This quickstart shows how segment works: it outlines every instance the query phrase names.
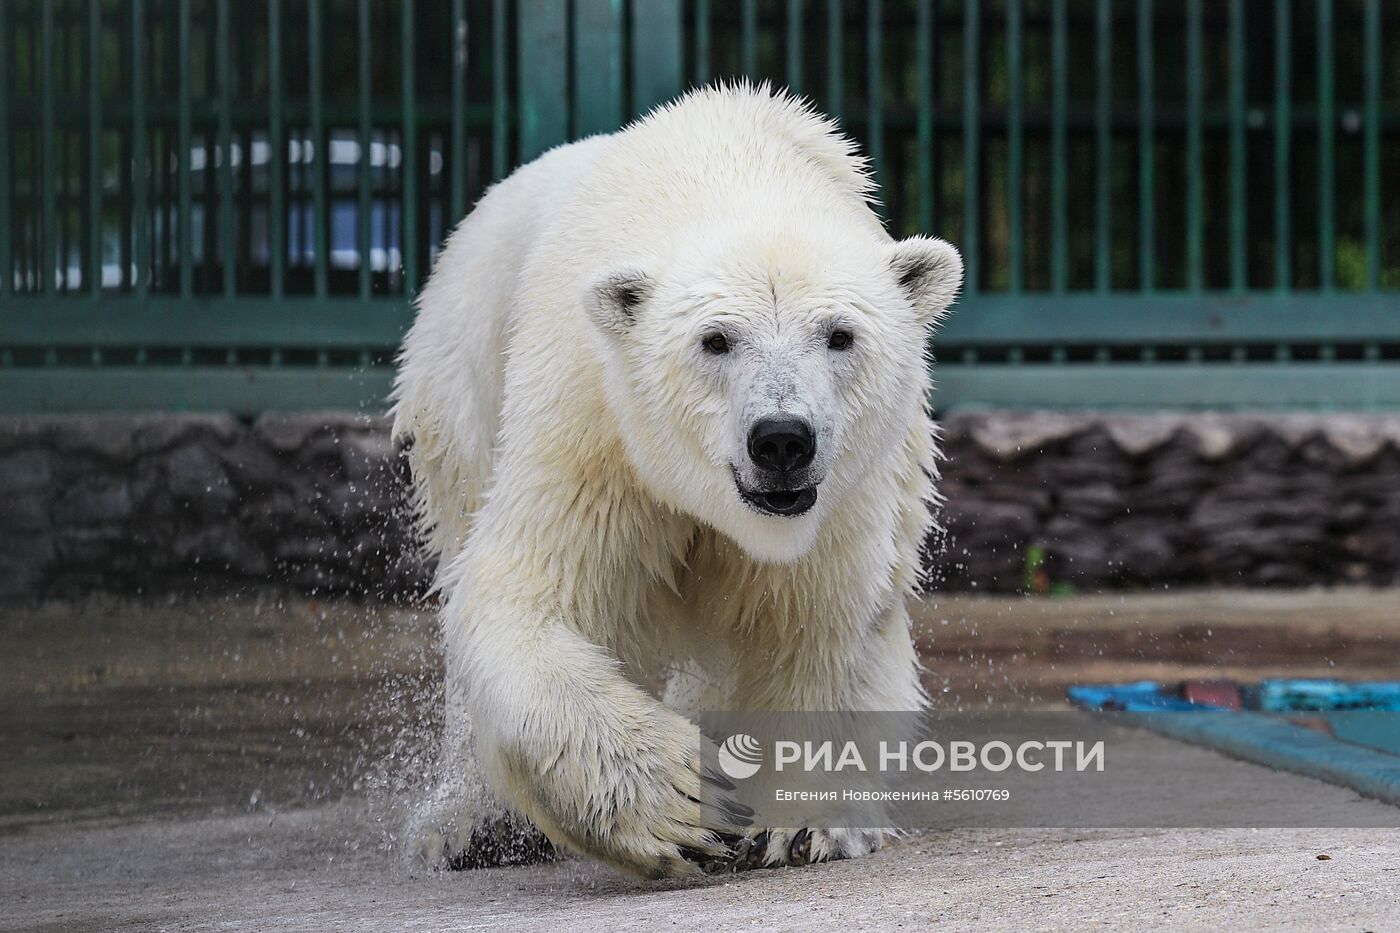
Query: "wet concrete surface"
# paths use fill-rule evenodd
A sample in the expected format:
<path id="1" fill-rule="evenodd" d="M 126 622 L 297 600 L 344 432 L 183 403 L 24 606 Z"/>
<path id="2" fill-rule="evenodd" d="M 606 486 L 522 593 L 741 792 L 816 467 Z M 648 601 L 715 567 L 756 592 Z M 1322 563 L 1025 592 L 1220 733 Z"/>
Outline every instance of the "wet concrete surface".
<path id="1" fill-rule="evenodd" d="M 0 610 L 0 656 L 8 660 L 0 700 L 0 748 L 20 751 L 19 768 L 11 757 L 0 786 L 0 831 L 84 818 L 168 817 L 316 804 L 366 792 L 366 781 L 384 770 L 389 756 L 421 748 L 440 721 L 441 691 L 431 615 L 401 609 L 265 597 L 243 601 L 153 605 L 99 601 L 76 606 L 47 606 L 34 611 Z"/>
<path id="2" fill-rule="evenodd" d="M 0 612 L 0 929 L 633 929 L 761 926 L 767 929 L 977 927 L 1303 926 L 1308 928 L 1381 929 L 1400 926 L 1400 832 L 1392 830 L 962 830 L 915 835 L 864 861 L 677 883 L 639 883 L 585 861 L 438 875 L 411 869 L 396 834 L 441 712 L 432 619 L 426 611 L 267 596 L 178 604 L 102 601 Z M 1319 675 L 1378 677 L 1400 672 L 1400 591 L 1343 590 L 1294 593 L 1208 592 L 1034 600 L 966 597 L 931 600 L 916 613 L 931 693 L 945 706 L 1059 707 L 1068 683 L 1137 677 Z M 1310 781 L 1319 808 L 1371 822 L 1382 805 Z M 1182 746 L 1205 773 L 1255 767 Z M 1257 769 L 1260 784 L 1286 793 L 1307 779 Z"/>

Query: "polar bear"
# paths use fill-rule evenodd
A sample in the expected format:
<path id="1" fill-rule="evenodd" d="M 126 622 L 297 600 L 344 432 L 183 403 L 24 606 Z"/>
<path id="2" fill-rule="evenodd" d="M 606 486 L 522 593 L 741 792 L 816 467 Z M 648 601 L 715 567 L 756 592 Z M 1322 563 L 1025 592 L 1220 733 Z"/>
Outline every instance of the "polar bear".
<path id="1" fill-rule="evenodd" d="M 695 91 L 617 132 L 555 148 L 493 187 L 450 236 L 423 291 L 403 348 L 394 396 L 394 433 L 406 440 L 427 546 L 439 557 L 449 713 L 446 778 L 421 841 L 433 858 L 457 858 L 484 820 L 521 813 L 552 841 L 645 877 L 680 875 L 718 864 L 773 865 L 857 856 L 879 847 L 881 832 L 747 826 L 743 808 L 726 799 L 724 778 L 701 767 L 695 710 L 917 710 L 925 704 L 906 606 L 916 584 L 938 475 L 925 350 L 930 329 L 952 305 L 962 281 L 962 259 L 946 241 L 920 236 L 894 242 L 872 209 L 872 180 L 853 144 L 802 101 L 764 87 L 726 85 Z M 472 793 L 478 771 L 496 805 Z"/>

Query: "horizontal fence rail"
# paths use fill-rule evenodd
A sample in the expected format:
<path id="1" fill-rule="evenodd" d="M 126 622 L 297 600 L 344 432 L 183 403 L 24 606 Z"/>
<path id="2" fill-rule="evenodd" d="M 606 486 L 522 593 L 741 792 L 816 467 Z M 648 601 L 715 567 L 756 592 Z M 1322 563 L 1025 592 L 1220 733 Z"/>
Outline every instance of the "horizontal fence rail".
<path id="1" fill-rule="evenodd" d="M 891 234 L 938 233 L 963 249 L 968 272 L 964 298 L 934 343 L 936 405 L 1400 408 L 1400 4 L 1376 0 L 335 0 L 0 0 L 0 411 L 382 406 L 413 298 L 447 233 L 492 182 L 555 144 L 615 128 L 689 87 L 741 76 L 789 87 L 838 119 L 870 155 Z"/>

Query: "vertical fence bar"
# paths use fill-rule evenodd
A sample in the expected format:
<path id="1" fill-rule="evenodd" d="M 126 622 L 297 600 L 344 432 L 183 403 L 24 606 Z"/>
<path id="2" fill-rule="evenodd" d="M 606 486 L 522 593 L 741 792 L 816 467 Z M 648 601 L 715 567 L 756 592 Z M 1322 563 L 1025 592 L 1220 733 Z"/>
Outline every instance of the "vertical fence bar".
<path id="1" fill-rule="evenodd" d="M 328 293 L 326 166 L 328 159 L 324 121 L 324 100 L 323 83 L 324 77 L 322 19 L 321 0 L 308 0 L 308 30 L 309 106 L 312 161 L 313 210 L 314 292 L 318 298 L 324 298 Z"/>
<path id="2" fill-rule="evenodd" d="M 757 43 L 758 37 L 756 0 L 742 0 L 741 7 L 741 68 L 744 74 L 752 79 L 757 77 Z"/>
<path id="3" fill-rule="evenodd" d="M 1202 140 L 1203 67 L 1202 54 L 1202 0 L 1187 0 L 1186 6 L 1187 156 L 1186 248 L 1187 286 L 1191 291 L 1199 291 L 1203 286 L 1203 185 Z"/>
<path id="4" fill-rule="evenodd" d="M 1382 25 L 1380 0 L 1366 0 L 1364 19 L 1364 59 L 1365 81 L 1364 101 L 1363 164 L 1365 213 L 1366 287 L 1374 291 L 1380 287 L 1381 243 L 1381 223 L 1380 154 L 1381 38 Z"/>
<path id="5" fill-rule="evenodd" d="M 1053 0 L 1051 14 L 1052 100 L 1051 159 L 1052 179 L 1051 287 L 1056 292 L 1063 292 L 1067 289 L 1068 269 L 1067 258 L 1068 236 L 1067 203 L 1067 140 L 1068 52 L 1066 0 Z"/>
<path id="6" fill-rule="evenodd" d="M 9 90 L 9 76 L 12 59 L 7 3 L 0 3 L 0 297 L 12 294 L 14 281 L 13 260 L 11 198 L 10 148 L 12 139 L 9 126 L 10 95 Z"/>
<path id="7" fill-rule="evenodd" d="M 1292 117 L 1291 86 L 1291 0 L 1275 0 L 1274 10 L 1275 18 L 1274 175 L 1273 179 L 1274 219 L 1275 287 L 1282 291 L 1290 288 L 1292 279 L 1291 206 L 1291 192 L 1290 188 Z"/>
<path id="8" fill-rule="evenodd" d="M 1155 229 L 1154 126 L 1153 49 L 1153 0 L 1139 0 L 1137 30 L 1139 97 L 1139 260 L 1140 290 L 1151 291 L 1155 286 Z"/>
<path id="9" fill-rule="evenodd" d="M 1112 100 L 1112 29 L 1113 15 L 1112 0 L 1098 0 L 1096 11 L 1096 67 L 1095 138 L 1096 161 L 1095 178 L 1095 288 L 1101 292 L 1107 292 L 1111 285 L 1111 230 L 1112 136 L 1111 110 Z"/>
<path id="10" fill-rule="evenodd" d="M 32 224 L 42 223 L 42 218 L 36 214 L 38 208 L 33 199 L 36 195 L 34 184 L 31 180 L 27 185 L 28 202 L 19 216 L 20 236 L 16 258 L 21 290 L 31 291 L 39 286 L 39 276 L 35 270 L 40 245 L 37 241 L 40 230 Z M 30 51 L 27 68 L 17 68 L 17 73 L 32 93 L 40 79 L 39 66 L 39 55 L 36 48 L 35 21 L 32 13 L 28 18 L 28 39 Z M 35 147 L 38 141 L 32 135 L 33 122 L 27 146 L 23 147 L 25 156 L 32 160 L 35 156 Z M 22 32 L 16 30 L 16 45 Z"/>
<path id="11" fill-rule="evenodd" d="M 403 150 L 401 166 L 403 181 L 402 231 L 404 288 L 405 295 L 415 296 L 419 283 L 418 231 L 418 177 L 417 138 L 418 134 L 414 42 L 414 2 L 407 0 L 402 4 L 401 47 L 403 127 Z"/>
<path id="12" fill-rule="evenodd" d="M 191 70 L 192 13 L 190 3 L 179 4 L 177 50 L 178 118 L 177 143 L 178 199 L 178 252 L 180 259 L 179 286 L 181 295 L 187 299 L 193 296 L 192 182 L 191 169 L 192 131 Z"/>
<path id="13" fill-rule="evenodd" d="M 53 177 L 53 238 L 45 242 L 45 254 L 52 252 L 53 289 L 62 293 L 67 290 L 66 265 L 63 261 L 66 226 L 62 206 L 67 194 L 67 147 L 60 138 L 56 119 L 49 151 L 52 161 L 46 161 L 42 171 Z M 55 86 L 53 99 L 57 99 L 63 79 L 70 72 L 67 68 L 67 44 L 64 40 L 62 24 L 56 22 L 50 66 L 45 71 L 45 78 L 52 76 Z M 58 6 L 50 2 L 49 6 Z"/>
<path id="14" fill-rule="evenodd" d="M 48 294 L 56 288 L 57 256 L 55 170 L 55 138 L 56 134 L 54 44 L 54 3 L 44 2 L 40 4 L 41 14 L 40 37 L 41 101 L 42 105 L 41 126 L 41 156 L 38 174 L 41 180 L 41 197 L 42 251 L 39 265 L 42 292 Z"/>
<path id="15" fill-rule="evenodd" d="M 507 28 L 505 0 L 493 0 L 492 11 L 492 176 L 496 181 L 505 176 L 508 165 L 508 141 L 509 125 L 507 55 Z"/>
<path id="16" fill-rule="evenodd" d="M 1024 283 L 1023 162 L 1024 137 L 1023 102 L 1024 97 L 1022 34 L 1023 17 L 1021 0 L 1007 0 L 1006 13 L 1006 41 L 1008 96 L 1007 133 L 1008 155 L 1007 159 L 1008 239 L 1009 290 L 1013 293 L 1022 292 Z"/>
<path id="17" fill-rule="evenodd" d="M 632 0 L 632 107 L 635 114 L 645 113 L 679 93 L 684 83 L 683 71 L 684 15 L 681 0 Z M 617 127 L 617 121 L 604 128 L 610 131 Z"/>
<path id="18" fill-rule="evenodd" d="M 158 174 L 162 179 L 160 214 L 162 227 L 160 253 L 162 291 L 178 291 L 180 286 L 179 223 L 179 174 L 178 169 L 179 121 L 177 92 L 174 121 L 167 115 L 163 117 L 163 150 L 157 160 L 160 167 Z M 164 16 L 163 41 L 164 84 L 166 88 L 181 81 L 179 56 L 178 13 L 166 12 Z M 162 96 L 167 105 L 170 97 L 168 90 Z"/>
<path id="19" fill-rule="evenodd" d="M 282 100 L 282 39 L 281 0 L 268 0 L 268 31 L 269 147 L 271 151 L 269 166 L 269 209 L 270 291 L 273 299 L 281 299 L 284 288 L 286 249 L 285 241 L 286 219 L 284 180 L 287 157 Z"/>
<path id="20" fill-rule="evenodd" d="M 66 128 L 64 132 L 55 138 L 56 152 L 56 164 L 51 168 L 58 172 L 57 193 L 57 224 L 56 231 L 59 239 L 57 251 L 58 288 L 67 293 L 72 287 L 69 258 L 71 251 L 72 235 L 68 209 L 72 201 L 72 174 L 73 165 L 69 134 Z M 59 78 L 59 91 L 66 92 L 74 61 L 71 38 L 71 16 L 65 15 L 58 25 L 57 67 Z"/>
<path id="21" fill-rule="evenodd" d="M 132 22 L 133 26 L 131 75 L 132 87 L 132 120 L 133 224 L 134 228 L 132 253 L 135 272 L 133 283 L 137 296 L 145 298 L 149 280 L 149 235 L 147 129 L 145 72 L 145 46 L 146 38 L 143 0 L 131 0 Z"/>
<path id="22" fill-rule="evenodd" d="M 87 177 L 88 199 L 88 276 L 86 284 L 93 299 L 101 296 L 103 265 L 102 245 L 103 177 L 102 173 L 101 72 L 101 35 L 102 19 L 101 0 L 89 0 L 88 9 L 88 173 Z M 0 126 L 0 139 L 4 138 L 4 129 Z M 4 264 L 7 281 L 9 266 Z M 9 143 L 0 143 L 7 150 Z M 8 238 L 8 227 L 3 234 Z M 7 66 L 0 65 L 0 71 Z"/>
<path id="23" fill-rule="evenodd" d="M 567 140 L 569 127 L 568 22 L 568 6 L 549 0 L 521 0 L 518 5 L 519 59 L 517 66 L 520 127 L 518 160 L 527 162 L 554 146 Z"/>
<path id="24" fill-rule="evenodd" d="M 1230 123 L 1229 154 L 1230 192 L 1230 288 L 1238 293 L 1247 287 L 1246 241 L 1248 229 L 1246 215 L 1247 183 L 1245 172 L 1246 140 L 1245 83 L 1246 54 L 1244 39 L 1244 0 L 1230 0 L 1229 15 L 1229 117 Z"/>
<path id="25" fill-rule="evenodd" d="M 573 7 L 573 30 L 575 53 L 573 57 L 574 121 L 573 134 L 577 137 L 613 131 L 624 119 L 624 83 L 623 32 L 624 14 L 622 0 L 575 0 Z"/>
<path id="26" fill-rule="evenodd" d="M 839 122 L 844 117 L 844 58 L 843 53 L 844 31 L 842 0 L 827 0 L 827 87 L 828 109 L 831 117 Z"/>
<path id="27" fill-rule="evenodd" d="M 881 0 L 868 0 L 866 41 L 867 49 L 867 141 L 877 184 L 886 183 L 885 160 L 883 85 L 882 7 Z M 888 216 L 887 198 L 882 198 L 878 208 L 882 216 Z"/>
<path id="28" fill-rule="evenodd" d="M 10 83 L 9 78 L 13 57 L 7 4 L 0 2 L 0 297 L 12 295 L 14 288 L 14 252 L 12 236 L 13 213 L 12 206 L 10 107 Z"/>
<path id="29" fill-rule="evenodd" d="M 219 235 L 222 258 L 222 289 L 225 297 L 232 297 L 236 291 L 237 249 L 234 240 L 234 189 L 231 112 L 232 108 L 231 35 L 229 0 L 216 0 L 216 57 L 220 100 L 218 128 L 220 206 Z M 319 162 L 321 154 L 318 142 L 317 157 Z"/>
<path id="30" fill-rule="evenodd" d="M 450 216 L 447 229 L 465 215 L 467 208 L 466 185 L 466 72 L 468 64 L 469 25 L 466 12 L 466 0 L 453 0 L 452 14 L 453 64 L 451 88 L 452 102 L 451 129 L 450 196 Z"/>
<path id="31" fill-rule="evenodd" d="M 694 82 L 698 87 L 709 83 L 711 74 L 711 14 L 709 0 L 695 0 L 694 15 L 695 58 L 694 67 Z"/>
<path id="32" fill-rule="evenodd" d="M 980 170 L 980 0 L 964 0 L 963 44 L 963 110 L 964 240 L 965 280 L 964 291 L 969 295 L 979 292 L 980 276 Z"/>
<path id="33" fill-rule="evenodd" d="M 65 292 L 71 289 L 72 283 L 69 272 L 69 257 L 71 250 L 72 235 L 68 218 L 68 208 L 72 201 L 72 164 L 69 134 L 65 129 L 61 137 L 56 137 L 56 163 L 49 168 L 58 172 L 57 197 L 57 225 L 56 230 L 59 239 L 57 251 L 58 288 Z M 64 15 L 62 22 L 58 24 L 60 31 L 56 37 L 58 44 L 56 51 L 58 55 L 57 68 L 60 84 L 58 89 L 66 92 L 74 61 L 71 39 L 71 16 Z"/>
<path id="34" fill-rule="evenodd" d="M 1334 53 L 1332 0 L 1317 0 L 1318 142 L 1319 233 L 1318 238 L 1319 264 L 1319 286 L 1326 291 L 1333 287 L 1335 274 L 1335 212 Z"/>
<path id="35" fill-rule="evenodd" d="M 801 93 L 803 81 L 803 0 L 788 0 L 786 22 L 786 82 L 789 89 L 796 93 Z"/>
<path id="36" fill-rule="evenodd" d="M 371 159 L 372 133 L 371 15 L 370 0 L 357 0 L 358 42 L 357 52 L 358 88 L 358 141 L 359 145 L 357 215 L 358 288 L 361 299 L 369 299 L 372 288 L 371 235 L 372 213 L 371 187 L 372 183 Z M 461 118 L 458 96 L 459 77 L 454 51 L 453 86 L 453 131 L 452 198 L 455 212 L 460 187 L 457 139 L 457 124 Z M 462 0 L 454 0 L 454 15 L 459 4 Z"/>
<path id="37" fill-rule="evenodd" d="M 916 29 L 917 111 L 917 140 L 919 205 L 918 226 L 921 232 L 932 232 L 934 223 L 934 88 L 933 80 L 934 52 L 933 0 L 918 0 Z"/>

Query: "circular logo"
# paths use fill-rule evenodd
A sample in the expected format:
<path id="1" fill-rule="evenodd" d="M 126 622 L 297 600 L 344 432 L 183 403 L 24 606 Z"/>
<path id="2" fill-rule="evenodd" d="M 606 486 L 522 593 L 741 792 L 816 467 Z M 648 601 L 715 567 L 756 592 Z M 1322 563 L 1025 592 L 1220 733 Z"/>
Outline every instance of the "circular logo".
<path id="1" fill-rule="evenodd" d="M 727 738 L 718 750 L 718 763 L 726 775 L 735 779 L 746 779 L 757 773 L 761 766 L 763 758 L 762 748 L 757 740 L 748 734 L 738 733 Z"/>

